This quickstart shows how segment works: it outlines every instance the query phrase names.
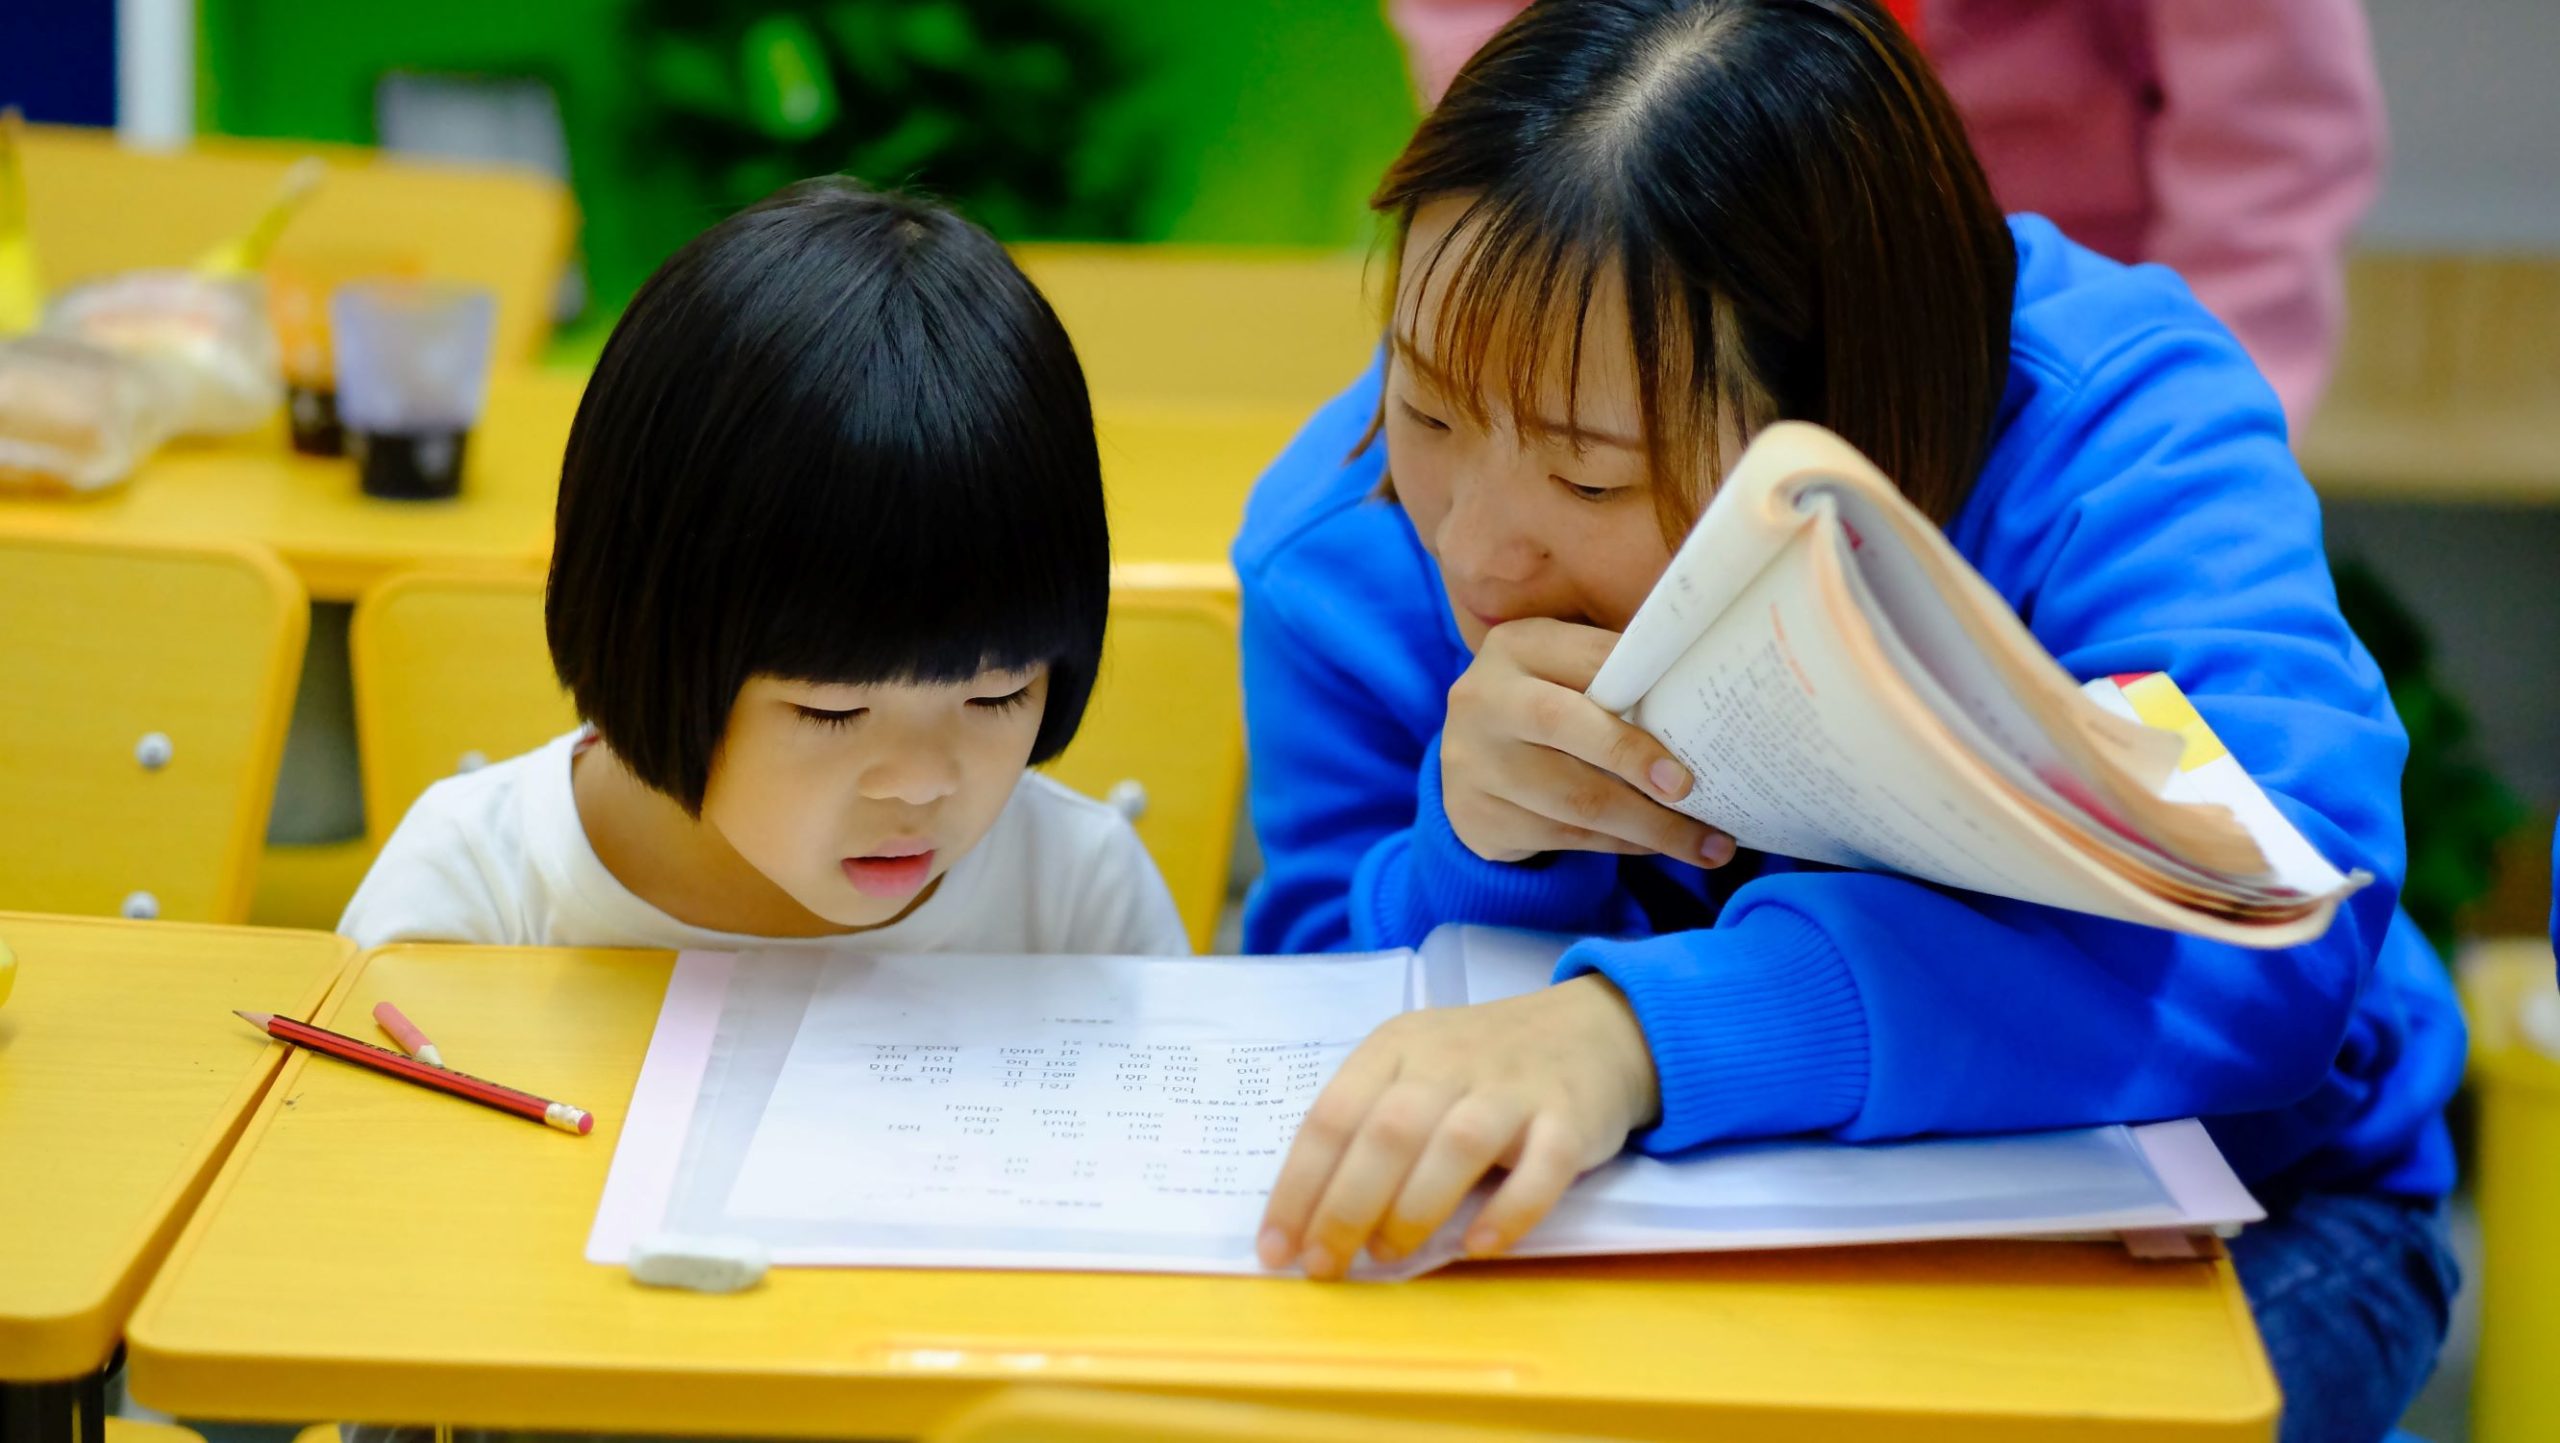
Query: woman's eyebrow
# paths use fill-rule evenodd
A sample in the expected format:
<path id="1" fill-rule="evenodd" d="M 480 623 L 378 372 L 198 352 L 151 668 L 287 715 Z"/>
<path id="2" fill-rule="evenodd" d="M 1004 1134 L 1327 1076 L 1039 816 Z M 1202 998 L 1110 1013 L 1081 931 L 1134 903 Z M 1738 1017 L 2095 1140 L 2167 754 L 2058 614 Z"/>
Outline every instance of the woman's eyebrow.
<path id="1" fill-rule="evenodd" d="M 1434 388 L 1445 391 L 1449 389 L 1448 376 L 1433 361 L 1422 355 L 1403 331 L 1390 332 L 1389 342 L 1392 351 Z"/>
<path id="2" fill-rule="evenodd" d="M 1543 439 L 1564 441 L 1579 449 L 1597 445 L 1641 452 L 1644 448 L 1641 439 L 1617 433 L 1558 421 L 1544 417 L 1529 417 L 1520 422 L 1522 429 Z M 1422 355 L 1402 331 L 1390 333 L 1389 342 L 1394 353 L 1417 372 L 1424 381 L 1444 394 L 1452 389 L 1447 376 L 1434 362 Z"/>
<path id="3" fill-rule="evenodd" d="M 1645 447 L 1640 439 L 1612 432 L 1597 430 L 1576 424 L 1569 424 L 1544 417 L 1527 417 L 1519 423 L 1523 430 L 1543 438 L 1568 442 L 1578 449 L 1596 445 L 1641 452 Z"/>

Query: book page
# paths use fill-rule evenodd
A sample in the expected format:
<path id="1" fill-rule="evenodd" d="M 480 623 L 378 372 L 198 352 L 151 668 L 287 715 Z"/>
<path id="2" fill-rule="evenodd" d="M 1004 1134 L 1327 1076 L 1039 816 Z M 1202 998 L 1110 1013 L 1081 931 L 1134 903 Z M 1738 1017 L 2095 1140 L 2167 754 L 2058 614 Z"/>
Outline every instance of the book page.
<path id="1" fill-rule="evenodd" d="M 1306 1108 L 1357 1042 L 1407 1004 L 1410 952 L 1339 958 L 1228 960 L 1084 958 L 837 957 L 824 963 L 732 1180 L 716 1205 L 717 1228 L 792 1245 L 796 1261 L 952 1261 L 1024 1266 L 1071 1255 L 1101 1267 L 1178 1259 L 1188 1266 L 1253 1270 L 1252 1240 L 1281 1160 Z"/>
<path id="2" fill-rule="evenodd" d="M 1913 876 L 1957 887 L 2138 921 L 2157 920 L 2083 874 L 2018 812 L 1987 804 L 1983 782 L 1951 768 L 1947 758 L 1839 641 L 1845 630 L 1816 574 L 1822 558 L 1819 533 L 1800 533 L 1638 702 L 1629 718 L 1665 743 L 1696 780 L 1678 810 L 1727 831 L 1743 846 L 1801 859 Z"/>

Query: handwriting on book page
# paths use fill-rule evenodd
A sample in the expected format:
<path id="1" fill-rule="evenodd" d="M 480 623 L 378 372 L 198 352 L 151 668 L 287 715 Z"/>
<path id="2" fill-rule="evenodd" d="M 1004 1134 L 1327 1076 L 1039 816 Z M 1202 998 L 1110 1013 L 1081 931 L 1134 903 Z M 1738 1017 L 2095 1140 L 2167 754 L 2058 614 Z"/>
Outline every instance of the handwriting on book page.
<path id="1" fill-rule="evenodd" d="M 802 1025 L 732 1192 L 729 1211 L 741 1216 L 914 1227 L 1053 1227 L 1080 1214 L 1107 1219 L 1112 1230 L 1208 1235 L 1250 1232 L 1303 1112 L 1367 1029 L 1401 1007 L 1402 963 L 1385 963 L 1339 1007 L 1257 1009 L 1251 994 L 1220 1005 L 1232 1014 L 1225 1027 L 1182 1026 L 1183 1007 L 1104 994 L 1051 1012 L 1021 1005 L 1037 998 L 946 994 L 931 1006 L 871 973 L 854 986 L 822 987 Z"/>

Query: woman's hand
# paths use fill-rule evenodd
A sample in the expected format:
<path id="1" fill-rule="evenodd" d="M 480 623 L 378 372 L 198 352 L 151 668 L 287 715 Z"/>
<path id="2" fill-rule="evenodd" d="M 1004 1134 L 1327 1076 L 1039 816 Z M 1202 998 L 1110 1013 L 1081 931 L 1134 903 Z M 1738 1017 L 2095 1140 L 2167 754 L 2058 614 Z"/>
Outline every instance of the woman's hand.
<path id="1" fill-rule="evenodd" d="M 1266 1268 L 1298 1264 L 1311 1278 L 1339 1278 L 1364 1248 L 1382 1263 L 1411 1254 L 1447 1219 L 1490 1168 L 1506 1167 L 1510 1173 L 1470 1224 L 1462 1245 L 1479 1258 L 1504 1251 L 1544 1217 L 1577 1176 L 1620 1152 L 1629 1132 L 1650 1122 L 1658 1110 L 1657 1080 L 1648 1048 L 1630 1008 L 1613 984 L 1595 974 L 1500 1002 L 1403 1014 L 1380 1027 L 1350 1057 L 1308 1111 L 1267 1205 L 1257 1252 Z"/>
<path id="2" fill-rule="evenodd" d="M 1491 628 L 1473 661 L 1450 690 L 1441 753 L 1443 800 L 1454 832 L 1470 850 L 1490 861 L 1513 862 L 1563 850 L 1662 855 L 1700 866 L 1720 866 L 1734 856 L 1733 838 L 1665 806 L 1687 794 L 1692 782 L 1686 770 L 1652 736 L 1608 713 L 1582 693 L 1619 637 L 1607 630 L 1546 619 L 1522 619 Z"/>

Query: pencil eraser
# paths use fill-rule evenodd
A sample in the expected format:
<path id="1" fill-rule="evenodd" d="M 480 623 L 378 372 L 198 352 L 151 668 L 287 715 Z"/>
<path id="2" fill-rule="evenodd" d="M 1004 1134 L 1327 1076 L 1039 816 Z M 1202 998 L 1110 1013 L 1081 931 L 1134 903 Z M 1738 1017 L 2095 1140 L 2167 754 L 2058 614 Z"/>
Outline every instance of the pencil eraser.
<path id="1" fill-rule="evenodd" d="M 634 1280 L 648 1286 L 680 1288 L 707 1293 L 731 1293 L 754 1287 L 763 1280 L 770 1264 L 763 1246 L 751 1239 L 661 1233 L 643 1239 L 632 1247 L 627 1265 Z"/>

